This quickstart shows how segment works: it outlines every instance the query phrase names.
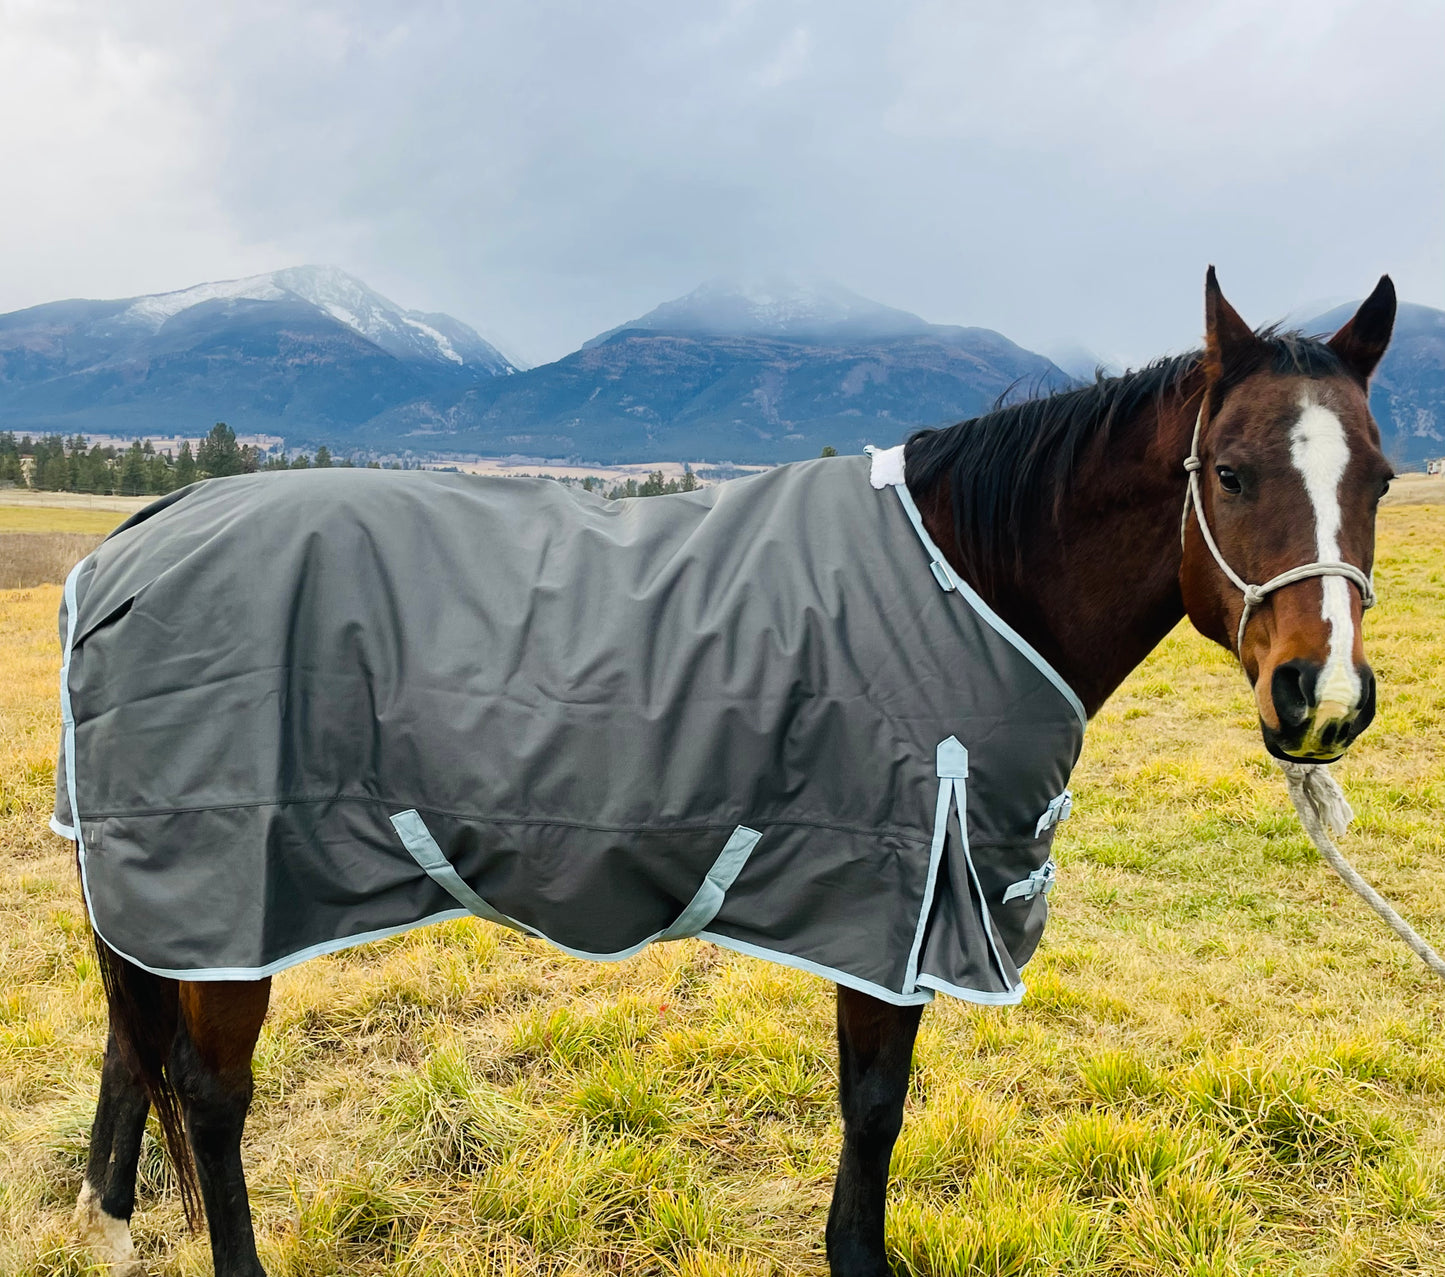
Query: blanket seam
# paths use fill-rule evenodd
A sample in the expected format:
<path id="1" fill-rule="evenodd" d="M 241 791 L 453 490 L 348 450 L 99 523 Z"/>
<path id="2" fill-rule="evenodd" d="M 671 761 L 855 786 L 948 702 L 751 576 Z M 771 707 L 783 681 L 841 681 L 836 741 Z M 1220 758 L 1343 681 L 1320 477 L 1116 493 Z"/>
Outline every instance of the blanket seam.
<path id="1" fill-rule="evenodd" d="M 538 817 L 494 818 L 431 807 L 419 807 L 396 800 L 350 796 L 323 796 L 155 809 L 98 811 L 87 814 L 83 819 L 92 822 L 108 819 L 163 817 L 212 811 L 252 810 L 264 807 L 281 807 L 335 803 L 355 803 L 390 808 L 410 807 L 426 814 L 491 826 L 514 825 L 575 828 L 610 833 L 689 833 L 734 829 L 736 824 L 725 822 L 662 825 L 607 825 Z M 931 841 L 907 833 L 808 820 L 758 820 L 767 827 L 810 828 L 870 837 L 893 838 L 913 845 L 928 846 Z"/>

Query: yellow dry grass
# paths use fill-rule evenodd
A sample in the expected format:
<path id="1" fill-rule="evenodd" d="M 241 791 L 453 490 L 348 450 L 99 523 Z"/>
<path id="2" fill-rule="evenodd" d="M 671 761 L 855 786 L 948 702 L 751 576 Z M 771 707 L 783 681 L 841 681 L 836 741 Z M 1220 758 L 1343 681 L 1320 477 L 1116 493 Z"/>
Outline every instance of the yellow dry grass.
<path id="1" fill-rule="evenodd" d="M 888 1224 L 896 1263 L 908 1274 L 1362 1275 L 1445 1271 L 1445 989 L 1321 865 L 1291 816 L 1278 773 L 1263 755 L 1243 681 L 1223 656 L 1184 629 L 1172 636 L 1096 719 L 1076 781 L 1076 815 L 1063 832 L 1053 918 L 1021 1009 L 973 1008 L 941 999 L 926 1014 Z M 823 1273 L 821 1235 L 838 1135 L 833 1103 L 831 990 L 816 979 L 691 943 L 657 947 L 617 967 L 583 964 L 482 924 L 462 920 L 308 964 L 281 977 L 260 1046 L 246 1156 L 263 1257 L 272 1274 L 659 1274 L 722 1277 Z M 55 586 L 0 595 L 0 1271 L 25 1277 L 87 1271 L 66 1226 L 80 1174 L 103 1034 L 103 1008 L 67 846 L 46 832 L 56 728 Z M 1380 606 L 1368 622 L 1369 649 L 1382 683 L 1380 719 L 1339 770 L 1359 815 L 1345 850 L 1422 931 L 1445 948 L 1445 511 L 1400 505 L 1381 512 Z M 161 1157 L 148 1149 L 136 1238 L 155 1273 L 208 1273 L 206 1242 L 186 1235 Z"/>
<path id="2" fill-rule="evenodd" d="M 39 585 L 62 583 L 72 566 L 92 551 L 104 537 L 91 533 L 55 532 L 0 532 L 0 591 L 29 588 Z"/>
<path id="3" fill-rule="evenodd" d="M 102 536 L 109 533 L 129 516 L 123 511 L 78 507 L 8 504 L 0 503 L 0 533 L 81 533 Z"/>
<path id="4" fill-rule="evenodd" d="M 9 493 L 12 503 L 0 502 L 0 592 L 62 582 L 71 567 L 91 551 L 105 536 L 128 517 L 126 510 L 89 508 L 77 505 L 43 505 L 46 494 Z M 118 503 L 134 504 L 133 499 L 115 498 Z M 20 503 L 25 496 L 31 501 Z"/>

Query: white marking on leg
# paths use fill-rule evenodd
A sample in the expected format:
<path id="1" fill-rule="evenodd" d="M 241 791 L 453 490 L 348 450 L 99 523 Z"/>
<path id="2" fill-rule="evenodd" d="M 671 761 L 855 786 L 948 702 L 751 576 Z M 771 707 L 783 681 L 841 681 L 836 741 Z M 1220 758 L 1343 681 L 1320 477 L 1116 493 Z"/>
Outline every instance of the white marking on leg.
<path id="1" fill-rule="evenodd" d="M 1317 560 L 1327 562 L 1340 561 L 1339 534 L 1342 520 L 1338 489 L 1351 456 L 1343 425 L 1333 411 L 1314 401 L 1307 391 L 1300 394 L 1301 415 L 1290 431 L 1291 460 L 1301 475 L 1315 514 Z M 1323 725 L 1318 718 L 1319 708 L 1330 706 L 1329 719 L 1345 716 L 1359 705 L 1362 684 L 1353 664 L 1354 627 L 1348 583 L 1339 576 L 1322 577 L 1322 617 L 1330 627 L 1329 652 L 1316 688 L 1316 731 Z"/>
<path id="2" fill-rule="evenodd" d="M 79 1240 L 91 1253 L 96 1262 L 107 1266 L 110 1277 L 144 1277 L 144 1267 L 136 1260 L 133 1241 L 128 1221 L 110 1215 L 104 1211 L 99 1194 L 87 1179 L 83 1183 L 78 1197 L 74 1221 Z"/>

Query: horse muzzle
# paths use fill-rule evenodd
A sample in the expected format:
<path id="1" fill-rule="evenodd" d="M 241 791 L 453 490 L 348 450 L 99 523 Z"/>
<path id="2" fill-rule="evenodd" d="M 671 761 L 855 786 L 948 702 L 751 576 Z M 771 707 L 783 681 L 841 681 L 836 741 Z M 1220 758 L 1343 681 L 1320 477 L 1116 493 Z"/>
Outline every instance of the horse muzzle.
<path id="1" fill-rule="evenodd" d="M 1276 757 L 1295 762 L 1324 763 L 1336 761 L 1373 720 L 1376 704 L 1376 679 L 1367 663 L 1355 667 L 1360 692 L 1347 704 L 1338 688 L 1320 688 L 1323 665 L 1304 659 L 1294 659 L 1275 666 L 1270 678 L 1269 694 L 1278 726 L 1272 726 L 1261 716 L 1261 731 L 1267 750 Z"/>

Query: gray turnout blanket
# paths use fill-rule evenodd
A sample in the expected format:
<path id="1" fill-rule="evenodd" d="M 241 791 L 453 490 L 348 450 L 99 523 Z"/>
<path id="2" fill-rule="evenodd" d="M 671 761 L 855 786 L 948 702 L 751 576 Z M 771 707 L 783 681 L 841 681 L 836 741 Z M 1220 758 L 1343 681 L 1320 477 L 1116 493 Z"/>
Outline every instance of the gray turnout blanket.
<path id="1" fill-rule="evenodd" d="M 158 501 L 125 524 L 70 574 L 61 615 L 63 734 L 53 829 L 77 840 L 90 919 L 110 947 L 149 970 L 190 979 L 255 979 L 311 956 L 467 912 L 523 929 L 581 957 L 620 958 L 655 940 L 693 935 L 828 977 L 898 1003 L 925 1002 L 937 990 L 976 1001 L 1013 1002 L 1044 923 L 1053 827 L 1068 808 L 1064 789 L 1081 744 L 1085 715 L 1059 677 L 942 565 L 903 486 L 872 487 L 865 457 L 799 463 L 690 494 L 615 503 L 550 481 L 337 469 L 210 480 Z"/>

